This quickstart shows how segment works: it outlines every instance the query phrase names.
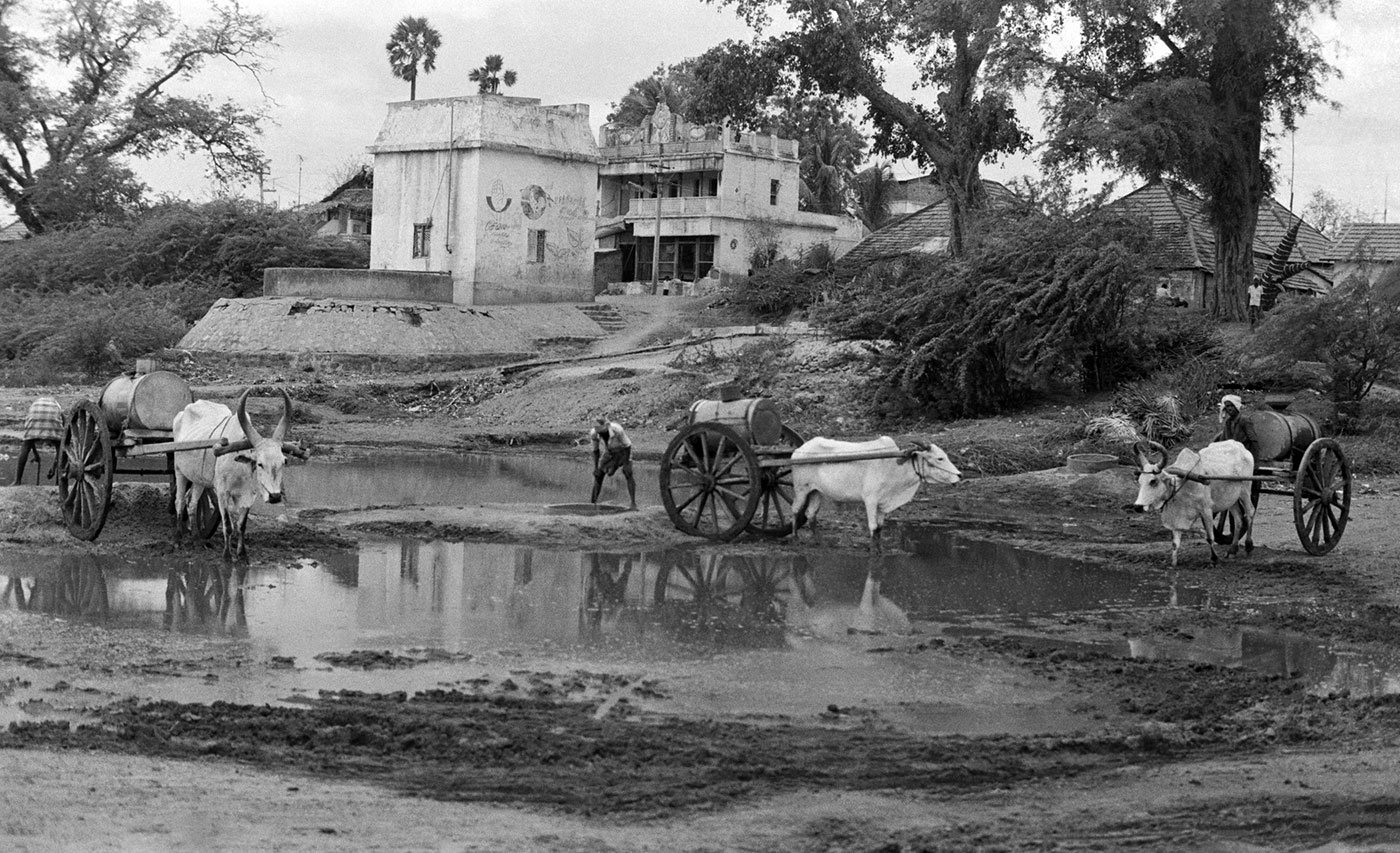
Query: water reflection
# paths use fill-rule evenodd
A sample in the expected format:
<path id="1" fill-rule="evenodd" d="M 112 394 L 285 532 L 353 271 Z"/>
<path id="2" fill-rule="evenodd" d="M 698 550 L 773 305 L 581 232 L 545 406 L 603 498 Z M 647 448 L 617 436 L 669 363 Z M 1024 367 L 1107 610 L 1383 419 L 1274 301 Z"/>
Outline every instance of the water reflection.
<path id="1" fill-rule="evenodd" d="M 407 613 L 429 637 L 442 642 L 478 639 L 546 641 L 557 644 L 615 642 L 638 644 L 655 642 L 708 647 L 783 646 L 785 630 L 809 607 L 814 596 L 806 561 L 789 555 L 742 555 L 691 551 L 619 552 L 558 552 L 517 546 L 413 541 L 364 543 L 359 552 L 356 620 L 363 630 L 388 633 L 399 629 Z"/>
<path id="2" fill-rule="evenodd" d="M 1265 674 L 1304 678 L 1310 682 L 1309 691 L 1317 695 L 1339 693 L 1366 696 L 1400 693 L 1400 656 L 1383 659 L 1332 649 L 1304 636 L 1229 627 L 1194 628 L 1191 635 L 1178 634 L 1168 637 L 1133 638 L 1128 640 L 1129 655 L 1136 658 L 1186 660 L 1229 666 L 1241 666 Z"/>
<path id="3" fill-rule="evenodd" d="M 556 551 L 503 543 L 379 540 L 283 565 L 253 564 L 242 583 L 224 584 L 222 560 L 198 550 L 146 555 L 0 553 L 0 607 L 95 621 L 110 629 L 134 626 L 216 634 L 249 641 L 258 653 L 310 659 L 325 651 L 427 647 L 459 652 L 608 658 L 632 661 L 677 661 L 759 651 L 813 654 L 823 640 L 842 640 L 850 631 L 902 634 L 914 623 L 925 632 L 1000 631 L 1112 608 L 1158 608 L 1210 602 L 1201 592 L 1172 578 L 1055 558 L 950 535 L 919 532 L 908 539 L 916 551 L 871 561 L 848 553 L 706 546 L 671 550 Z M 1400 660 L 1351 655 L 1309 639 L 1250 630 L 1202 629 L 1195 635 L 1134 639 L 1126 652 L 1136 656 L 1199 660 L 1303 677 L 1318 692 L 1400 693 Z"/>
<path id="4" fill-rule="evenodd" d="M 95 558 L 89 555 L 81 555 L 65 559 L 51 571 L 29 577 L 6 574 L 0 596 L 0 605 L 13 601 L 16 609 L 59 616 L 102 617 L 108 615 L 110 604 L 107 583 L 101 566 Z"/>
<path id="5" fill-rule="evenodd" d="M 203 563 L 168 571 L 165 592 L 165 609 L 161 624 L 168 630 L 227 633 L 237 637 L 247 636 L 246 604 L 243 589 L 217 564 Z M 233 619 L 231 631 L 229 624 L 230 614 Z"/>

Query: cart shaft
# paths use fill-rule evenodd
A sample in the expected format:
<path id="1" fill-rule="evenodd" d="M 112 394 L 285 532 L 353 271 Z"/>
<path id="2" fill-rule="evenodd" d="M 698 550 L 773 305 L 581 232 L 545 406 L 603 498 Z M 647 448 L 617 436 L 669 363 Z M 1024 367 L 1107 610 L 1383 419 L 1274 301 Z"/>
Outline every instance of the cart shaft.
<path id="1" fill-rule="evenodd" d="M 905 458 L 910 455 L 908 451 L 896 450 L 894 451 L 874 451 L 858 453 L 837 454 L 815 457 L 772 459 L 760 459 L 758 465 L 762 468 L 785 467 L 799 465 L 826 464 L 881 459 L 894 459 Z"/>

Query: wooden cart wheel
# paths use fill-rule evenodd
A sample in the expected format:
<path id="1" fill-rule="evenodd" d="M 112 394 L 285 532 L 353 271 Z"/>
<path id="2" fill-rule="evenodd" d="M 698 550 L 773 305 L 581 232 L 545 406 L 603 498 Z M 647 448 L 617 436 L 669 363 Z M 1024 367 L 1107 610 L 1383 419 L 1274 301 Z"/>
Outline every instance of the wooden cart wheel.
<path id="1" fill-rule="evenodd" d="M 69 414 L 59 453 L 57 480 L 63 516 L 70 534 L 80 539 L 91 541 L 96 539 L 102 530 L 109 509 L 115 464 L 112 440 L 103 414 L 96 403 L 86 399 L 75 405 Z"/>
<path id="2" fill-rule="evenodd" d="M 1231 512 L 1225 512 L 1214 515 L 1214 538 L 1216 544 L 1229 545 L 1234 539 L 1236 524 L 1235 518 Z M 1251 499 L 1257 514 L 1262 487 L 1261 481 L 1256 481 L 1252 484 L 1251 493 Z"/>
<path id="3" fill-rule="evenodd" d="M 761 487 L 761 472 L 753 448 L 732 429 L 722 424 L 703 422 L 686 426 L 670 443 L 661 461 L 660 474 L 661 497 L 668 514 L 676 528 L 688 534 L 702 536 L 719 541 L 727 541 L 744 531 L 758 506 Z"/>
<path id="4" fill-rule="evenodd" d="M 1352 479 L 1349 464 L 1339 444 L 1331 438 L 1321 438 L 1309 445 L 1297 469 L 1294 487 L 1294 515 L 1296 528 L 1305 551 L 1314 555 L 1326 554 L 1338 543 L 1345 529 L 1350 510 Z"/>
<path id="5" fill-rule="evenodd" d="M 220 526 L 221 520 L 217 499 L 213 490 L 206 488 L 202 493 L 194 513 L 194 528 L 201 540 L 208 540 Z"/>
<path id="6" fill-rule="evenodd" d="M 792 533 L 793 525 L 792 500 L 794 496 L 793 471 L 791 466 L 765 467 L 760 469 L 760 496 L 758 506 L 748 526 L 749 531 L 762 536 L 779 537 Z M 794 449 L 806 442 L 802 435 L 783 425 L 780 446 Z"/>

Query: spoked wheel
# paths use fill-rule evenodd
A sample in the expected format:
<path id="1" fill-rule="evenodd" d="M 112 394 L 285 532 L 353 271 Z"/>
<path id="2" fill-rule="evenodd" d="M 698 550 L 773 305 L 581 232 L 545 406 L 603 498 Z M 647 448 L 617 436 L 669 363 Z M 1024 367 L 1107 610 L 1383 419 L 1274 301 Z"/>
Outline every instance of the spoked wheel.
<path id="1" fill-rule="evenodd" d="M 1352 480 L 1349 464 L 1339 444 L 1334 439 L 1324 438 L 1315 441 L 1307 448 L 1297 469 L 1294 487 L 1294 509 L 1295 525 L 1303 546 L 1308 553 L 1315 555 L 1327 554 L 1342 537 L 1349 516 Z"/>
<path id="2" fill-rule="evenodd" d="M 778 537 L 790 534 L 793 529 L 792 501 L 794 496 L 793 470 L 790 465 L 779 467 L 764 467 L 760 469 L 760 492 L 758 506 L 748 526 L 749 531 L 762 536 Z M 781 447 L 794 449 L 804 444 L 805 438 L 785 425 L 782 429 Z"/>
<path id="3" fill-rule="evenodd" d="M 1234 515 L 1230 512 L 1224 512 L 1214 515 L 1214 539 L 1216 544 L 1227 545 L 1234 541 L 1235 532 L 1238 523 Z M 1259 500 L 1262 488 L 1262 482 L 1254 481 L 1251 490 L 1251 500 L 1257 513 L 1259 506 Z"/>
<path id="4" fill-rule="evenodd" d="M 688 534 L 702 536 L 719 541 L 727 541 L 745 530 L 758 505 L 761 488 L 761 470 L 752 447 L 732 429 L 722 424 L 706 422 L 687 425 L 670 443 L 660 464 L 660 490 L 663 503 L 675 527 Z"/>
<path id="5" fill-rule="evenodd" d="M 96 403 L 86 400 L 75 405 L 69 414 L 59 453 L 57 480 L 63 516 L 69 533 L 79 539 L 91 541 L 96 539 L 102 530 L 109 508 L 115 465 L 113 446 L 105 419 Z"/>
<path id="6" fill-rule="evenodd" d="M 205 489 L 202 493 L 194 513 L 194 528 L 201 540 L 208 540 L 219 527 L 221 520 L 216 496 L 212 489 Z"/>
<path id="7" fill-rule="evenodd" d="M 664 563 L 655 580 L 653 604 L 659 605 L 669 602 L 690 602 L 703 607 L 736 606 L 743 591 L 744 579 L 735 569 L 733 562 L 729 557 L 716 554 L 698 554 L 686 552 L 673 562 Z"/>

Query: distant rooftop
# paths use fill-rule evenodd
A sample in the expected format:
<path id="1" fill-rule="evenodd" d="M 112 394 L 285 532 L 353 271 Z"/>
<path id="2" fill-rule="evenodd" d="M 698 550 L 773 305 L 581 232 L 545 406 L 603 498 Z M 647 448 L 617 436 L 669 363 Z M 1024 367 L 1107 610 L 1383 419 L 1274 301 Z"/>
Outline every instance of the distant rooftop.
<path id="1" fill-rule="evenodd" d="M 1328 260 L 1372 260 L 1380 262 L 1392 262 L 1400 259 L 1400 223 L 1350 223 L 1343 228 L 1328 255 Z"/>

